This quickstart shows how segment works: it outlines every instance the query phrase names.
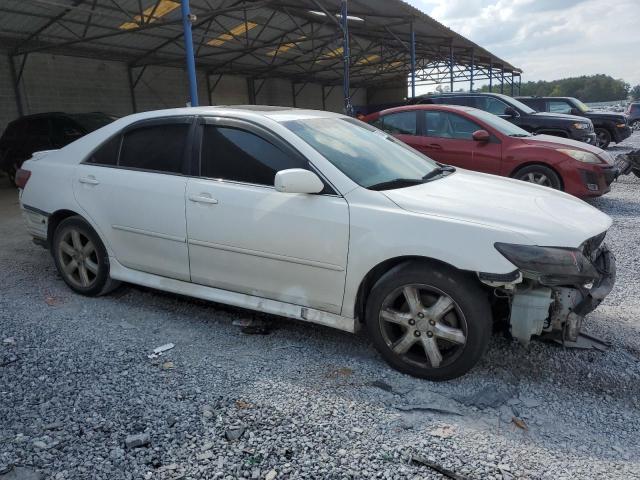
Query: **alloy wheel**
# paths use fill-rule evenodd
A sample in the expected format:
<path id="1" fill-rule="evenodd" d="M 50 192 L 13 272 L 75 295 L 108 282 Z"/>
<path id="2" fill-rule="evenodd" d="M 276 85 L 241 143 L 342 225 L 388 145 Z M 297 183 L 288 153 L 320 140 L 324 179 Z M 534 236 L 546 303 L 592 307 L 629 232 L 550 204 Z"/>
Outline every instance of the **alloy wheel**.
<path id="1" fill-rule="evenodd" d="M 640 120 L 636 120 L 632 122 L 631 125 L 630 125 L 633 131 L 640 131 Z"/>
<path id="2" fill-rule="evenodd" d="M 543 173 L 529 172 L 524 175 L 519 178 L 519 179 L 527 182 L 545 186 L 549 187 L 553 186 L 551 181 L 548 176 Z"/>
<path id="3" fill-rule="evenodd" d="M 97 279 L 99 268 L 97 253 L 96 248 L 92 241 L 81 231 L 74 228 L 70 228 L 63 233 L 58 245 L 58 257 L 62 268 L 62 272 L 71 283 L 80 288 L 86 289 L 94 285 Z"/>
<path id="4" fill-rule="evenodd" d="M 452 298 L 435 287 L 421 284 L 410 284 L 394 290 L 385 299 L 379 313 L 379 322 L 383 340 L 392 351 L 406 362 L 420 367 L 439 368 L 452 363 L 462 352 L 467 341 L 467 323 L 462 311 Z"/>

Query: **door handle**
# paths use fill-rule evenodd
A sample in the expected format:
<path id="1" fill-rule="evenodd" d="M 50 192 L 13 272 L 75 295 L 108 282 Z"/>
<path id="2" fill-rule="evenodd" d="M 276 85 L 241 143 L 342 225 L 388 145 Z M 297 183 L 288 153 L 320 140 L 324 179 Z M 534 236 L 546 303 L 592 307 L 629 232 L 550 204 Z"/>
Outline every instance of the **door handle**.
<path id="1" fill-rule="evenodd" d="M 90 176 L 85 177 L 81 177 L 77 180 L 81 183 L 91 185 L 98 185 L 100 182 L 94 177 L 90 175 Z"/>
<path id="2" fill-rule="evenodd" d="M 432 143 L 427 145 L 427 148 L 432 149 L 438 150 L 442 150 L 443 148 L 440 144 Z"/>
<path id="3" fill-rule="evenodd" d="M 217 204 L 218 200 L 212 197 L 208 194 L 202 194 L 198 195 L 189 195 L 189 200 L 193 202 L 199 203 L 212 204 Z"/>

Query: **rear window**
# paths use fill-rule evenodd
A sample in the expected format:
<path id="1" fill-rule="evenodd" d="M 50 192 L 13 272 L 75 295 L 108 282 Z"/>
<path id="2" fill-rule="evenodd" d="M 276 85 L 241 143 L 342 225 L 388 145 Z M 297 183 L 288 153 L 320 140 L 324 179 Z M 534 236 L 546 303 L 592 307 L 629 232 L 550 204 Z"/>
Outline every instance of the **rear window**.
<path id="1" fill-rule="evenodd" d="M 86 113 L 84 114 L 73 114 L 69 116 L 75 121 L 84 129 L 87 134 L 98 129 L 110 123 L 117 118 L 101 113 Z"/>
<path id="2" fill-rule="evenodd" d="M 8 125 L 2 137 L 3 139 L 8 140 L 13 140 L 23 136 L 24 122 L 18 121 L 14 121 Z"/>

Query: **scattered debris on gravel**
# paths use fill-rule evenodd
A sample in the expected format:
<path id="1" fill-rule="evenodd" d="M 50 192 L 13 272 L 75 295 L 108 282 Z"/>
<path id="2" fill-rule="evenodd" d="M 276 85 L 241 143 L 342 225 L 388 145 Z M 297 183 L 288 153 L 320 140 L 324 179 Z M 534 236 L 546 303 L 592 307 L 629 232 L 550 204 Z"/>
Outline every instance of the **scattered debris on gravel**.
<path id="1" fill-rule="evenodd" d="M 640 478 L 640 274 L 640 179 L 630 174 L 613 185 L 611 194 L 589 202 L 615 218 L 607 241 L 617 255 L 618 279 L 613 293 L 585 322 L 586 332 L 611 344 L 603 351 L 564 348 L 554 343 L 532 342 L 528 349 L 497 335 L 483 361 L 466 376 L 446 383 L 431 383 L 390 370 L 365 338 L 281 318 L 258 315 L 269 327 L 270 335 L 245 335 L 233 322 L 249 326 L 255 314 L 247 311 L 126 285 L 111 295 L 90 299 L 73 294 L 58 276 L 48 252 L 30 243 L 19 214 L 16 193 L 0 178 L 0 340 L 0 480 L 51 479 L 283 479 L 288 478 L 419 479 L 625 479 Z M 639 132 L 622 144 L 610 148 L 613 154 L 640 147 Z M 154 346 L 173 346 L 147 359 Z"/>

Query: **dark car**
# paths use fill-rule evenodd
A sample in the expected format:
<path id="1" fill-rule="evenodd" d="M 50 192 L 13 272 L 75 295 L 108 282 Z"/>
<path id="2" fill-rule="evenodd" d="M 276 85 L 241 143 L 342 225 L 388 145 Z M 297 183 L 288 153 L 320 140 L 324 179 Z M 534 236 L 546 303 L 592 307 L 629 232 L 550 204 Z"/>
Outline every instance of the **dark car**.
<path id="1" fill-rule="evenodd" d="M 597 146 L 601 148 L 607 148 L 610 142 L 619 143 L 630 136 L 632 132 L 627 123 L 627 117 L 622 113 L 602 111 L 596 111 L 591 109 L 578 99 L 571 97 L 533 97 L 515 97 L 520 101 L 540 112 L 565 113 L 584 117 L 590 119 L 593 123 L 597 139 Z"/>
<path id="2" fill-rule="evenodd" d="M 636 131 L 640 130 L 640 102 L 633 102 L 628 105 L 626 112 L 625 112 L 628 118 L 628 123 L 632 130 Z"/>
<path id="3" fill-rule="evenodd" d="M 537 112 L 532 108 L 513 98 L 506 95 L 490 93 L 452 93 L 448 94 L 431 94 L 419 97 L 414 102 L 421 104 L 443 104 L 467 106 L 483 110 L 501 117 L 531 133 L 552 135 L 580 141 L 595 145 L 597 141 L 592 122 L 584 117 L 562 114 Z"/>
<path id="4" fill-rule="evenodd" d="M 10 122 L 0 139 L 0 170 L 4 171 L 15 184 L 15 173 L 25 160 L 31 157 L 34 152 L 61 148 L 87 134 L 112 122 L 117 117 L 98 112 L 88 113 L 68 114 L 60 112 L 51 112 L 25 116 Z"/>

